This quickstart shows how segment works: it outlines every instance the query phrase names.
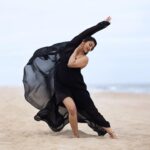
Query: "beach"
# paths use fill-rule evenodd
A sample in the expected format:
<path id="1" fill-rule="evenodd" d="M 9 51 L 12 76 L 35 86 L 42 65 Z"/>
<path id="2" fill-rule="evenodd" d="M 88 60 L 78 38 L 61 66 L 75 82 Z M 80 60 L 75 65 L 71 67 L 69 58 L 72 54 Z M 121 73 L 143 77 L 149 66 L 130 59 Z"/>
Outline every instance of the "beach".
<path id="1" fill-rule="evenodd" d="M 0 122 L 0 150 L 150 150 L 150 94 L 142 93 L 134 93 L 100 92 L 94 92 L 90 91 L 93 100 L 100 113 L 111 123 L 111 126 L 116 133 L 119 139 L 111 139 L 107 133 L 104 137 L 99 137 L 96 132 L 95 132 L 85 124 L 79 123 L 79 130 L 80 138 L 72 138 L 71 126 L 68 123 L 61 132 L 55 132 L 51 131 L 46 123 L 42 121 L 38 122 L 33 119 L 34 115 L 39 111 L 29 104 L 24 98 L 24 92 L 22 87 L 0 87 L 0 113 L 1 117 Z"/>

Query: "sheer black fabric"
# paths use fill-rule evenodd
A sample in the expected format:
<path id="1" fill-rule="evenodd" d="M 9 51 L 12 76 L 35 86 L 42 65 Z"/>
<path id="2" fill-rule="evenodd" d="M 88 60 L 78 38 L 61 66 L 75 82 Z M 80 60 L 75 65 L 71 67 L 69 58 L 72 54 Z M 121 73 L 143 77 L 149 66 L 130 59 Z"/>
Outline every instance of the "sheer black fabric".
<path id="1" fill-rule="evenodd" d="M 110 127 L 110 125 L 98 111 L 95 106 L 86 88 L 86 85 L 80 72 L 80 69 L 69 69 L 66 65 L 70 56 L 78 45 L 82 42 L 83 39 L 90 36 L 100 30 L 103 29 L 109 25 L 109 22 L 104 21 L 88 29 L 81 33 L 70 41 L 65 42 L 56 44 L 49 47 L 45 47 L 37 50 L 33 55 L 27 64 L 24 68 L 24 72 L 23 81 L 25 92 L 25 98 L 29 103 L 35 107 L 40 110 L 35 117 L 36 120 L 42 120 L 46 122 L 52 130 L 56 132 L 61 130 L 68 122 L 68 113 L 66 109 L 62 103 L 61 103 L 66 96 L 71 96 L 74 100 L 76 104 L 78 112 L 78 122 L 86 123 L 95 131 L 100 135 L 106 134 L 102 127 Z"/>
<path id="2" fill-rule="evenodd" d="M 25 92 L 25 99 L 32 105 L 38 109 L 42 109 L 45 108 L 49 100 L 50 100 L 54 93 L 54 72 L 55 66 L 58 61 L 60 57 L 61 50 L 65 47 L 68 42 L 62 42 L 64 43 L 59 43 L 49 47 L 46 47 L 38 49 L 33 55 L 27 64 L 24 68 L 24 72 L 23 81 Z"/>

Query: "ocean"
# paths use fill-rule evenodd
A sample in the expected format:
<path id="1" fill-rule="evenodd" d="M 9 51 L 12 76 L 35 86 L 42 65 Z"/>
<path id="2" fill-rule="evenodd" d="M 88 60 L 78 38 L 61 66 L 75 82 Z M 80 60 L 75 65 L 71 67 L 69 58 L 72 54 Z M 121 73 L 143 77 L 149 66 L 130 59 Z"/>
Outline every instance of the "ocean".
<path id="1" fill-rule="evenodd" d="M 128 84 L 118 84 L 116 85 L 90 85 L 89 84 L 88 89 L 97 92 L 95 91 L 110 92 L 114 92 L 119 93 L 117 92 L 126 93 L 146 93 L 150 94 L 150 84 L 140 84 L 142 85 L 138 84 L 139 85 L 135 84 L 134 85 Z"/>

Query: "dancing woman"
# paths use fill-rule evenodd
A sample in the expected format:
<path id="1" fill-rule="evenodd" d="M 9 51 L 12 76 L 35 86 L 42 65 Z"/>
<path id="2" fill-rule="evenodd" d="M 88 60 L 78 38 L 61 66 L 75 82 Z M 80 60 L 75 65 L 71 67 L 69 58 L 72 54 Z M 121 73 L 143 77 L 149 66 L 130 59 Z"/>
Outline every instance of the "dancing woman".
<path id="1" fill-rule="evenodd" d="M 105 20 L 92 27 L 87 29 L 74 38 L 70 41 L 64 43 L 60 43 L 53 46 L 59 48 L 59 58 L 55 59 L 56 61 L 53 71 L 53 82 L 51 82 L 52 74 L 49 69 L 48 74 L 41 73 L 41 68 L 39 72 L 45 77 L 43 81 L 47 84 L 46 89 L 49 93 L 53 83 L 53 93 L 49 97 L 49 101 L 47 102 L 45 107 L 40 110 L 34 118 L 38 121 L 41 120 L 46 121 L 51 129 L 54 131 L 59 131 L 69 122 L 71 126 L 74 137 L 79 137 L 78 126 L 78 122 L 82 122 L 86 123 L 95 131 L 100 135 L 105 135 L 107 132 L 111 138 L 116 138 L 115 134 L 112 130 L 108 121 L 106 121 L 104 117 L 99 113 L 92 100 L 88 91 L 82 75 L 81 73 L 81 69 L 87 66 L 89 59 L 87 56 L 88 52 L 92 52 L 97 44 L 95 38 L 91 37 L 93 34 L 107 27 L 110 23 L 112 17 L 107 17 Z M 51 54 L 49 51 L 45 51 L 41 52 L 37 51 L 29 61 L 28 65 L 33 65 L 37 67 L 38 65 L 33 61 L 38 57 L 42 57 L 46 58 L 45 61 L 48 60 Z M 31 92 L 27 92 L 27 83 L 24 76 L 25 92 L 26 92 L 25 96 L 27 100 Z M 54 50 L 56 48 L 50 48 Z M 55 54 L 55 58 L 57 57 Z M 41 67 L 44 68 L 44 66 Z M 37 77 L 37 72 L 36 75 Z"/>

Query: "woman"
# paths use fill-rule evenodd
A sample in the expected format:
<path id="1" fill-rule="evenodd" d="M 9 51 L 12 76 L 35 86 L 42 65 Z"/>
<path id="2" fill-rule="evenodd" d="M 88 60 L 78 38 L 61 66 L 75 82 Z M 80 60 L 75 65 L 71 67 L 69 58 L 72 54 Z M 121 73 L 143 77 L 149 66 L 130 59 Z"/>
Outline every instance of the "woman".
<path id="1" fill-rule="evenodd" d="M 94 130 L 100 135 L 109 134 L 111 138 L 116 138 L 116 136 L 112 130 L 108 121 L 106 121 L 104 117 L 99 113 L 92 100 L 88 91 L 82 75 L 80 70 L 88 65 L 88 60 L 87 53 L 93 50 L 97 43 L 95 39 L 90 35 L 92 35 L 100 30 L 104 29 L 106 27 L 110 24 L 111 17 L 107 17 L 107 19 L 88 29 L 81 33 L 70 41 L 65 43 L 65 45 L 61 46 L 61 51 L 59 51 L 59 58 L 55 66 L 54 77 L 54 92 L 51 97 L 51 99 L 47 104 L 47 106 L 43 109 L 35 116 L 35 120 L 40 121 L 38 120 L 43 120 L 47 122 L 50 128 L 54 131 L 59 131 L 69 122 L 71 126 L 74 137 L 79 137 L 78 126 L 77 122 L 86 122 Z M 50 83 L 51 78 L 50 77 L 50 70 L 49 75 L 44 79 L 47 79 L 47 82 Z M 34 57 L 30 59 L 29 64 L 36 58 Z M 47 87 L 52 86 L 49 83 Z M 49 56 L 48 54 L 47 52 L 47 56 Z M 46 57 L 46 52 L 45 55 Z"/>

